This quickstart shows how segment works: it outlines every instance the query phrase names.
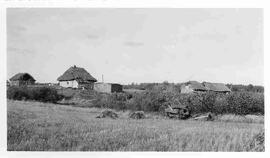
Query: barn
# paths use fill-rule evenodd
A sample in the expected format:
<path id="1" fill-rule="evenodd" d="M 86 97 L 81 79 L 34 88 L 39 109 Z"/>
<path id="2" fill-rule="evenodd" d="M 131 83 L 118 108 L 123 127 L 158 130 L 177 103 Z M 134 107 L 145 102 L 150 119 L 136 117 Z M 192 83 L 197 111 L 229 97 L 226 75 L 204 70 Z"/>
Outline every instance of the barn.
<path id="1" fill-rule="evenodd" d="M 95 83 L 94 86 L 94 90 L 99 92 L 108 93 L 119 92 L 123 92 L 123 86 L 121 84 L 113 83 L 108 83 L 98 82 L 100 83 Z"/>
<path id="2" fill-rule="evenodd" d="M 31 85 L 35 84 L 35 80 L 30 74 L 26 73 L 19 73 L 10 78 L 10 86 L 18 86 L 27 85 Z"/>
<path id="3" fill-rule="evenodd" d="M 200 92 L 204 92 L 208 90 L 200 83 L 196 81 L 189 81 L 187 82 L 182 84 L 181 87 L 181 93 L 185 93 Z"/>
<path id="4" fill-rule="evenodd" d="M 56 79 L 59 81 L 59 85 L 66 88 L 76 88 L 89 89 L 93 90 L 94 86 L 94 84 L 97 80 L 89 73 L 83 68 L 78 67 L 75 65 L 74 65 L 64 72 L 65 73 Z"/>
<path id="5" fill-rule="evenodd" d="M 222 83 L 217 83 L 203 82 L 202 85 L 209 91 L 211 91 L 221 93 L 228 93 L 232 91 L 224 84 Z"/>

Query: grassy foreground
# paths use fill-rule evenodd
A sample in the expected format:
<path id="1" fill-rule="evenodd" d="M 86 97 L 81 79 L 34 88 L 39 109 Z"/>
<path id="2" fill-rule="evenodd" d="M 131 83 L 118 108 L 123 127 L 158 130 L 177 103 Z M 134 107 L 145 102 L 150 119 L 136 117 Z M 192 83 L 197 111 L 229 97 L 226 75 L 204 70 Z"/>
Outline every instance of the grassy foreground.
<path id="1" fill-rule="evenodd" d="M 8 100 L 7 104 L 8 114 L 8 150 L 41 151 L 47 150 L 58 151 L 251 151 L 255 149 L 254 145 L 251 145 L 253 138 L 260 132 L 264 130 L 264 124 L 260 123 L 213 122 L 171 120 L 157 117 L 141 120 L 133 120 L 127 118 L 127 112 L 119 112 L 120 118 L 115 120 L 111 119 L 100 119 L 94 118 L 100 113 L 101 109 L 91 108 L 83 108 L 36 102 L 30 102 L 14 101 Z"/>

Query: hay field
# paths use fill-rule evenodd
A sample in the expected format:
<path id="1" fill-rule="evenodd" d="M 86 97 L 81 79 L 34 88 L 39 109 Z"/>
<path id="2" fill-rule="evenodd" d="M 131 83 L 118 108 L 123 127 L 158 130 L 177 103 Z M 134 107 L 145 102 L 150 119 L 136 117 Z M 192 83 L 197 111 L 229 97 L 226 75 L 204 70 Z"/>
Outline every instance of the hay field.
<path id="1" fill-rule="evenodd" d="M 7 104 L 8 114 L 8 151 L 16 150 L 33 151 L 125 151 L 250 151 L 257 150 L 256 145 L 251 145 L 253 139 L 255 135 L 264 130 L 264 123 L 258 123 L 228 122 L 216 121 L 212 122 L 171 120 L 149 114 L 150 118 L 142 120 L 133 120 L 127 118 L 127 112 L 118 112 L 121 118 L 115 119 L 99 119 L 95 118 L 103 109 L 91 108 L 84 108 L 36 102 L 32 102 L 14 101 L 8 100 Z"/>

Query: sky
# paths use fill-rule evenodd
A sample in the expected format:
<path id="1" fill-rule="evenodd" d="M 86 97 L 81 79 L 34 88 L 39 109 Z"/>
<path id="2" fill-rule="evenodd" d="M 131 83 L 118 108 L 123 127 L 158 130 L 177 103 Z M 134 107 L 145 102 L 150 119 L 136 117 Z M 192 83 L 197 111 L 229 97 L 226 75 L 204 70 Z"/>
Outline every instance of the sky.
<path id="1" fill-rule="evenodd" d="M 165 81 L 177 83 L 185 82 L 190 80 L 239 84 L 248 84 L 263 85 L 263 76 L 264 72 L 263 63 L 263 9 L 188 9 L 184 8 L 166 9 L 127 9 L 105 8 L 72 8 L 68 9 L 48 8 L 7 8 L 7 77 L 9 78 L 20 72 L 28 72 L 39 82 L 57 82 L 57 78 L 73 65 L 84 68 L 99 81 L 104 77 L 104 81 L 125 84 L 130 83 L 161 82 Z"/>

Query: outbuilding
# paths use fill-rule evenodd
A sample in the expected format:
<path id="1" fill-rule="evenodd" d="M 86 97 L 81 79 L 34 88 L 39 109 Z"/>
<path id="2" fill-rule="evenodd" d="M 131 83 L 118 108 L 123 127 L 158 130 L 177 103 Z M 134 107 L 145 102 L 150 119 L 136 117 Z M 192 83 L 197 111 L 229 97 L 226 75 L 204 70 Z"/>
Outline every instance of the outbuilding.
<path id="1" fill-rule="evenodd" d="M 224 84 L 222 83 L 217 83 L 203 82 L 202 85 L 209 91 L 211 91 L 221 93 L 228 93 L 232 91 Z"/>
<path id="2" fill-rule="evenodd" d="M 35 84 L 35 80 L 30 74 L 26 73 L 19 73 L 10 78 L 10 86 L 18 86 L 27 85 L 31 85 Z"/>
<path id="3" fill-rule="evenodd" d="M 94 90 L 99 92 L 108 93 L 119 92 L 123 92 L 123 86 L 121 84 L 113 83 L 108 83 L 98 82 L 100 83 L 95 83 L 94 86 Z"/>
<path id="4" fill-rule="evenodd" d="M 187 93 L 200 92 L 204 92 L 208 90 L 200 83 L 196 81 L 189 81 L 187 82 L 182 84 L 181 87 L 181 93 Z"/>

